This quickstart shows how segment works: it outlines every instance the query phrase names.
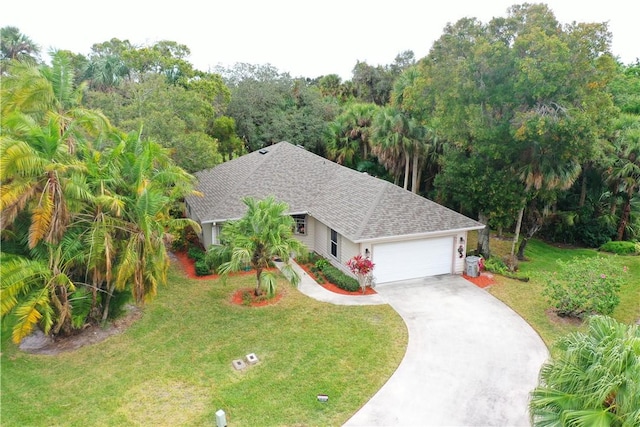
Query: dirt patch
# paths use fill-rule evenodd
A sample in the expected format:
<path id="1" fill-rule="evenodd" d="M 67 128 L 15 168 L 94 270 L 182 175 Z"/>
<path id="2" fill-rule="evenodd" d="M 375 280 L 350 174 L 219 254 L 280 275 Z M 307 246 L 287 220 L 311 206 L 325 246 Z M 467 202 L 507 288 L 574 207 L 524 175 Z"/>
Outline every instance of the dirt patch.
<path id="1" fill-rule="evenodd" d="M 56 355 L 65 352 L 73 351 L 84 346 L 94 344 L 102 341 L 111 336 L 116 335 L 121 333 L 142 316 L 142 311 L 137 307 L 128 305 L 126 314 L 113 321 L 103 328 L 97 325 L 89 325 L 75 334 L 70 336 L 62 337 L 45 337 L 40 333 L 36 333 L 31 337 L 25 338 L 19 348 L 26 353 L 46 355 Z M 35 345 L 34 341 L 39 341 Z"/>
<path id="2" fill-rule="evenodd" d="M 545 310 L 545 314 L 550 321 L 556 324 L 562 324 L 575 326 L 579 326 L 583 324 L 583 320 L 579 318 L 573 317 L 563 316 L 559 316 L 552 308 L 548 308 L 550 309 Z"/>
<path id="3" fill-rule="evenodd" d="M 123 404 L 116 410 L 120 416 L 127 420 L 126 424 L 141 426 L 146 425 L 153 426 L 204 425 L 204 418 L 208 412 L 211 395 L 210 387 L 201 387 L 179 381 L 165 381 L 161 379 L 155 379 L 135 386 L 128 390 L 119 400 Z"/>

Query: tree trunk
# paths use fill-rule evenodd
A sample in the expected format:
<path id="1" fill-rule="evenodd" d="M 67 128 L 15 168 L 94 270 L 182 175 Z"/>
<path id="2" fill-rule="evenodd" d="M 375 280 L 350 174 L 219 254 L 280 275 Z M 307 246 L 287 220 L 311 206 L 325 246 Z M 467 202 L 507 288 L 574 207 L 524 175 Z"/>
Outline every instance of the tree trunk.
<path id="1" fill-rule="evenodd" d="M 478 236 L 477 251 L 484 256 L 485 259 L 487 259 L 491 256 L 490 249 L 490 229 L 488 225 L 488 217 L 484 213 L 480 212 L 478 219 L 482 224 L 485 224 L 485 228 L 478 231 Z"/>
<path id="2" fill-rule="evenodd" d="M 411 190 L 412 192 L 417 194 L 419 187 L 418 181 L 419 157 L 417 150 L 416 151 L 413 156 L 412 175 L 412 186 Z"/>
<path id="3" fill-rule="evenodd" d="M 519 239 L 519 236 L 524 212 L 525 208 L 524 203 L 523 201 L 523 205 L 518 214 L 518 216 L 515 231 L 510 254 L 512 257 L 515 253 L 515 248 Z"/>
<path id="4" fill-rule="evenodd" d="M 404 184 L 403 188 L 408 191 L 408 187 L 410 168 L 410 163 L 409 154 L 405 152 L 405 165 L 404 180 Z"/>
<path id="5" fill-rule="evenodd" d="M 628 198 L 623 208 L 618 228 L 617 233 L 617 240 L 622 242 L 624 235 L 631 211 L 631 200 L 632 199 Z"/>
<path id="6" fill-rule="evenodd" d="M 524 252 L 526 248 L 527 244 L 529 240 L 529 237 L 525 235 L 522 240 L 518 248 L 518 251 L 517 256 L 518 260 L 524 260 Z"/>
<path id="7" fill-rule="evenodd" d="M 254 292 L 255 296 L 259 296 L 262 294 L 261 289 L 261 278 L 262 268 L 256 268 L 256 287 Z"/>
<path id="8" fill-rule="evenodd" d="M 526 223 L 528 224 L 528 228 L 519 246 L 517 256 L 518 260 L 525 260 L 524 253 L 528 242 L 542 227 L 544 220 L 544 218 L 537 209 L 534 199 L 529 207 L 528 215 Z"/>
<path id="9" fill-rule="evenodd" d="M 112 296 L 115 289 L 115 283 L 107 287 L 107 291 L 105 300 L 103 304 L 104 304 L 101 323 L 102 321 L 103 325 L 106 321 L 108 317 L 109 313 L 110 301 Z"/>
<path id="10" fill-rule="evenodd" d="M 541 224 L 536 223 L 532 225 L 532 226 L 527 232 L 524 236 L 518 250 L 517 256 L 518 260 L 525 260 L 524 254 L 528 241 L 534 236 L 536 232 L 540 230 Z"/>
<path id="11" fill-rule="evenodd" d="M 589 164 L 587 164 L 583 166 L 581 185 L 581 190 L 579 202 L 579 207 L 583 207 L 584 206 L 586 202 L 587 186 L 587 172 L 589 168 Z"/>

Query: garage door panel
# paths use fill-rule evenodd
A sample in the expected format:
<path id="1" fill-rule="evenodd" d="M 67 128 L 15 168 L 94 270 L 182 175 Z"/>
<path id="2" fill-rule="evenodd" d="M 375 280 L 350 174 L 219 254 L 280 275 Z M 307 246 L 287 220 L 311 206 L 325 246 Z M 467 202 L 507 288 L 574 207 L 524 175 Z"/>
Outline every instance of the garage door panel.
<path id="1" fill-rule="evenodd" d="M 438 238 L 381 244 L 374 245 L 373 250 L 374 274 L 378 283 L 396 281 L 451 273 L 454 241 L 453 237 Z"/>

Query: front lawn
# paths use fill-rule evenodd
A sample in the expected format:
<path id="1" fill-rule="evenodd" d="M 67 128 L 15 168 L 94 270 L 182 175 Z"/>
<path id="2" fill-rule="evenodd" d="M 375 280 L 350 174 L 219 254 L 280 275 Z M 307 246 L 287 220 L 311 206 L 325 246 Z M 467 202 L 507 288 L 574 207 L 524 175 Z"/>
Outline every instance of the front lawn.
<path id="1" fill-rule="evenodd" d="M 529 243 L 525 252 L 528 261 L 521 262 L 519 266 L 521 271 L 528 274 L 531 278 L 530 282 L 525 282 L 509 279 L 496 275 L 496 284 L 487 290 L 511 307 L 527 321 L 538 332 L 549 347 L 561 337 L 584 327 L 567 319 L 558 318 L 549 313 L 550 307 L 542 293 L 543 289 L 544 277 L 557 269 L 556 260 L 561 259 L 565 261 L 575 257 L 614 256 L 620 266 L 627 266 L 629 272 L 626 283 L 622 288 L 620 294 L 621 302 L 611 315 L 616 320 L 629 324 L 635 323 L 640 317 L 640 256 L 625 256 L 609 255 L 592 249 L 556 247 L 545 243 L 539 240 L 533 239 Z M 492 236 L 491 245 L 492 251 L 495 255 L 500 256 L 508 254 L 511 247 L 511 240 L 503 240 Z M 473 248 L 475 244 L 470 235 L 469 248 Z"/>
<path id="2" fill-rule="evenodd" d="M 235 289 L 252 286 L 253 276 L 231 277 L 224 283 L 219 280 L 188 279 L 177 264 L 171 268 L 168 286 L 160 288 L 158 297 L 147 306 L 142 317 L 127 330 L 100 343 L 56 356 L 31 355 L 21 352 L 12 344 L 5 324 L 2 335 L 1 374 L 1 418 L 3 426 L 50 425 L 78 426 L 183 425 L 190 426 L 215 425 L 215 411 L 224 409 L 229 426 L 310 425 L 340 425 L 358 410 L 388 379 L 400 363 L 407 345 L 407 330 L 400 316 L 389 306 L 336 306 L 311 300 L 283 281 L 277 286 L 285 295 L 276 305 L 255 308 L 230 304 L 230 298 Z M 232 361 L 254 352 L 260 362 L 239 372 L 232 367 Z M 328 402 L 318 402 L 317 394 L 328 394 Z"/>

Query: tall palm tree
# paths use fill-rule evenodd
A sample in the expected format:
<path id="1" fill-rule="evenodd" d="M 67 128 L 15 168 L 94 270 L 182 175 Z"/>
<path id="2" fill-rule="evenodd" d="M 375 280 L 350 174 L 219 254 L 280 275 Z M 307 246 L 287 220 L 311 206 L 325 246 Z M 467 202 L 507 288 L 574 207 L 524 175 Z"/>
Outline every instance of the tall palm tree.
<path id="1" fill-rule="evenodd" d="M 2 119 L 3 128 L 8 132 L 0 137 L 0 176 L 2 193 L 0 200 L 0 227 L 4 229 L 12 224 L 19 213 L 26 210 L 31 217 L 29 237 L 29 247 L 33 248 L 42 240 L 52 244 L 59 243 L 71 219 L 71 211 L 70 204 L 84 202 L 92 198 L 83 176 L 84 165 L 68 151 L 66 133 L 60 129 L 58 122 L 52 121 L 42 128 L 29 116 L 16 112 Z"/>
<path id="2" fill-rule="evenodd" d="M 607 170 L 607 179 L 612 186 L 616 194 L 623 199 L 623 203 L 617 229 L 617 240 L 623 240 L 630 220 L 632 209 L 632 201 L 640 194 L 640 119 L 636 115 L 624 114 L 618 121 L 618 128 L 617 137 L 613 144 L 613 162 Z"/>
<path id="3" fill-rule="evenodd" d="M 348 105 L 345 109 L 329 126 L 329 137 L 326 143 L 328 157 L 340 164 L 345 164 L 349 166 L 356 166 L 355 163 L 362 160 L 367 160 L 369 156 L 373 119 L 379 107 L 371 103 L 353 103 Z"/>
<path id="4" fill-rule="evenodd" d="M 2 97 L 2 116 L 8 116 L 13 112 L 18 111 L 31 116 L 42 125 L 54 121 L 58 123 L 60 135 L 65 137 L 68 151 L 74 153 L 76 145 L 76 140 L 88 136 L 95 137 L 101 133 L 109 131 L 111 127 L 109 121 L 102 113 L 84 108 L 81 103 L 86 84 L 75 86 L 74 68 L 68 53 L 64 51 L 53 51 L 52 56 L 51 66 L 21 63 L 12 65 L 7 76 L 3 78 Z"/>
<path id="5" fill-rule="evenodd" d="M 290 264 L 292 254 L 302 254 L 306 252 L 305 246 L 293 236 L 293 230 L 295 223 L 292 217 L 287 214 L 288 204 L 276 201 L 272 195 L 264 199 L 259 200 L 249 197 L 242 199 L 247 207 L 245 215 L 239 220 L 227 223 L 223 227 L 221 233 L 221 240 L 231 255 L 230 261 L 222 264 L 219 269 L 220 273 L 224 275 L 239 271 L 248 264 L 256 271 L 256 280 L 255 295 L 261 295 L 263 286 L 269 297 L 276 294 L 276 276 L 268 268 L 275 257 L 283 261 L 282 273 L 296 286 L 300 278 Z"/>
<path id="6" fill-rule="evenodd" d="M 404 176 L 403 188 L 408 190 L 411 173 L 411 165 L 414 164 L 414 179 L 412 183 L 412 190 L 417 193 L 417 175 L 419 167 L 419 159 L 422 152 L 421 148 L 424 140 L 425 128 L 418 123 L 416 119 L 409 117 L 396 107 L 388 106 L 382 108 L 374 118 L 373 129 L 371 140 L 373 145 L 372 150 L 382 163 L 396 178 L 397 184 L 400 176 Z"/>
<path id="7" fill-rule="evenodd" d="M 127 138 L 120 171 L 122 178 L 121 184 L 128 186 L 121 192 L 127 196 L 122 197 L 122 213 L 118 227 L 122 244 L 116 268 L 115 289 L 124 290 L 127 285 L 131 285 L 132 294 L 137 303 L 142 304 L 147 298 L 155 295 L 159 284 L 165 283 L 169 262 L 166 246 L 171 237 L 168 230 L 174 229 L 182 223 L 190 225 L 199 231 L 199 225 L 192 220 L 171 218 L 169 213 L 175 202 L 193 190 L 194 178 L 182 169 L 172 164 L 169 151 L 158 144 L 151 141 L 141 139 L 139 134 L 130 134 Z"/>
<path id="8" fill-rule="evenodd" d="M 110 91 L 117 87 L 130 73 L 129 69 L 122 58 L 116 55 L 103 56 L 96 55 L 91 58 L 85 69 L 83 74 L 89 81 L 91 88 L 102 91 Z"/>
<path id="9" fill-rule="evenodd" d="M 4 64 L 10 60 L 15 60 L 23 62 L 36 63 L 38 60 L 40 49 L 38 45 L 27 36 L 20 32 L 19 28 L 11 26 L 7 26 L 0 29 L 0 63 L 2 63 L 2 71 L 4 71 Z"/>
<path id="10" fill-rule="evenodd" d="M 578 147 L 580 140 L 575 137 L 576 130 L 580 125 L 579 120 L 573 119 L 567 109 L 555 104 L 551 106 L 538 105 L 518 115 L 514 122 L 514 140 L 522 143 L 519 157 L 514 164 L 515 169 L 529 196 L 536 192 L 540 192 L 551 199 L 555 197 L 554 193 L 558 190 L 568 190 L 580 175 L 582 168 Z M 532 226 L 518 248 L 518 259 L 524 259 L 524 251 L 529 240 L 542 226 L 543 216 L 535 214 L 536 197 L 529 197 L 533 203 L 530 207 L 530 218 L 537 218 L 531 222 Z M 512 257 L 514 255 L 527 202 L 525 198 L 518 216 L 511 252 Z M 564 144 L 557 143 L 560 139 Z"/>
<path id="11" fill-rule="evenodd" d="M 573 332 L 558 343 L 558 356 L 542 367 L 539 386 L 533 391 L 530 403 L 531 419 L 534 426 L 625 426 L 640 425 L 640 364 L 640 325 L 627 325 L 605 316 L 594 316 L 589 318 L 587 332 Z"/>

